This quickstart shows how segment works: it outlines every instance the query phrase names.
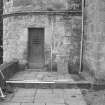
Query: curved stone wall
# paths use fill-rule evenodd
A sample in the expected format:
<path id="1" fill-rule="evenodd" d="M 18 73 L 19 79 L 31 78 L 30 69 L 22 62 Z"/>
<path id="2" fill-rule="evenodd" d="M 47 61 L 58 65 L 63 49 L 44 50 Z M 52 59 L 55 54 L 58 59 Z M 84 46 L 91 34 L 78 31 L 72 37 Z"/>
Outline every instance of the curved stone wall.
<path id="1" fill-rule="evenodd" d="M 47 11 L 55 11 L 55 10 L 59 11 L 72 10 L 70 11 L 74 10 L 79 11 L 81 10 L 81 0 L 4 0 L 4 14 L 12 13 L 13 12 L 17 12 L 22 11 L 20 12 L 25 11 L 38 11 L 42 10 Z"/>
<path id="2" fill-rule="evenodd" d="M 52 49 L 53 55 L 53 62 L 58 62 L 58 60 L 62 61 L 63 60 L 64 62 L 68 60 L 72 70 L 73 69 L 78 70 L 79 65 L 78 66 L 74 66 L 78 64 L 79 64 L 80 51 L 81 30 L 81 17 L 79 16 L 69 16 L 65 18 L 65 16 L 59 15 L 37 15 L 26 15 L 24 16 L 14 16 L 6 18 L 4 18 L 4 33 L 3 42 L 4 50 L 4 54 L 3 59 L 4 57 L 4 63 L 5 61 L 8 62 L 14 60 L 12 59 L 17 59 L 22 63 L 24 64 L 28 62 L 27 60 L 28 54 L 28 28 L 33 27 L 44 27 L 45 31 L 45 53 L 45 63 L 48 64 L 51 62 L 51 46 L 53 47 L 53 51 Z"/>
<path id="3" fill-rule="evenodd" d="M 45 56 L 45 64 L 51 64 L 51 46 L 52 48 L 52 62 L 57 62 L 61 61 L 65 62 L 69 62 L 70 68 L 70 70 L 73 70 L 78 71 L 79 69 L 80 50 L 81 30 L 82 25 L 81 24 L 82 20 L 81 19 L 81 0 L 4 0 L 4 17 L 3 21 L 4 27 L 3 25 L 4 31 L 3 42 L 4 52 L 3 56 L 4 62 L 9 62 L 13 60 L 14 59 L 18 59 L 21 64 L 26 64 L 28 61 L 28 28 L 32 27 L 36 28 L 37 27 L 43 27 L 45 30 L 45 37 L 44 44 L 45 50 L 44 48 Z M 79 15 L 75 15 L 75 11 L 76 11 L 78 11 Z M 74 11 L 74 12 L 69 13 L 70 11 Z M 19 13 L 16 16 L 15 13 Z M 7 15 L 7 14 L 11 14 L 12 15 Z M 47 13 L 44 12 L 49 12 Z"/>

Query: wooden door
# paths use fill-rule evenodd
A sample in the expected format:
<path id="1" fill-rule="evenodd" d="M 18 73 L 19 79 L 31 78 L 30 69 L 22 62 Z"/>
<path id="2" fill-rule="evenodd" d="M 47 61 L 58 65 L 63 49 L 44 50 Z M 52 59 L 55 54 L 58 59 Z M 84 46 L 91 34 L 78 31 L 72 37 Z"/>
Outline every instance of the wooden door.
<path id="1" fill-rule="evenodd" d="M 29 54 L 29 68 L 31 69 L 38 68 L 42 68 L 44 64 L 44 28 L 29 28 L 29 52 L 28 50 Z"/>

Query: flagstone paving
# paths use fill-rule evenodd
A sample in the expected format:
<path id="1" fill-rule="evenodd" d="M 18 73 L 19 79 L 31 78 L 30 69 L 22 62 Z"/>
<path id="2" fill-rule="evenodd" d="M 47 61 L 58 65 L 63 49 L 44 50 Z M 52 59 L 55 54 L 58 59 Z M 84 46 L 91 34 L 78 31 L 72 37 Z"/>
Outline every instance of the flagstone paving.
<path id="1" fill-rule="evenodd" d="M 75 82 L 72 78 L 70 74 L 60 74 L 56 72 L 38 72 L 30 70 L 31 71 L 26 70 L 24 71 L 22 71 L 18 73 L 11 78 L 9 79 L 13 81 L 13 80 L 16 81 L 14 80 L 18 81 L 29 80 L 33 80 L 36 81 L 34 80 L 39 81 L 56 81 L 54 80 L 59 81 L 64 81 Z M 76 76 L 78 79 L 79 81 L 80 79 L 80 78 L 77 74 Z"/>
<path id="2" fill-rule="evenodd" d="M 10 96 L 8 97 L 7 95 L 7 99 L 0 103 L 0 105 L 78 105 L 76 104 L 81 105 L 86 105 L 86 103 L 82 96 L 81 91 L 80 89 L 28 89 L 20 88 L 16 88 L 14 94 L 13 94 Z"/>
<path id="3" fill-rule="evenodd" d="M 13 94 L 9 95 L 8 95 L 6 99 L 0 103 L 0 105 L 87 105 L 82 95 L 81 90 L 77 88 L 73 89 L 74 88 L 69 89 L 65 88 L 61 89 L 62 88 L 48 88 L 48 89 L 34 88 L 36 87 L 30 88 L 15 87 L 14 92 Z M 75 82 L 75 81 L 71 76 L 70 74 L 59 74 L 56 72 L 42 72 L 26 71 L 22 71 L 17 74 L 12 78 L 9 80 L 15 80 L 13 81 L 21 80 L 19 81 L 30 80 L 47 81 L 67 81 L 71 83 Z"/>

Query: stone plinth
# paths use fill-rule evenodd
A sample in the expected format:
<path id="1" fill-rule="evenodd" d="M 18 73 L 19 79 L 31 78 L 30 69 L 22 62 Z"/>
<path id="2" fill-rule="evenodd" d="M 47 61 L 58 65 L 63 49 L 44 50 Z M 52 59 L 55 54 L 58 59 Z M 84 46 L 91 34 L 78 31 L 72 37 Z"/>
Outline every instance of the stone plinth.
<path id="1" fill-rule="evenodd" d="M 61 60 L 57 62 L 57 72 L 60 74 L 67 74 L 68 72 L 68 62 L 64 61 L 65 60 Z"/>

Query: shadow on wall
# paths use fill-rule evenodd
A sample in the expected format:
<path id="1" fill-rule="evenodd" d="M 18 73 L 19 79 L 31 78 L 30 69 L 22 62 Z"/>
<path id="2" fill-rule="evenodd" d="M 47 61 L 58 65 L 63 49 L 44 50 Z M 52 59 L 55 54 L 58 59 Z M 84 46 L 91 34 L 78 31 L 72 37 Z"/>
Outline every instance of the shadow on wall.
<path id="1" fill-rule="evenodd" d="M 79 69 L 78 66 L 79 68 L 79 63 L 73 64 L 68 63 L 68 73 L 71 74 L 78 74 L 79 70 Z M 57 62 L 53 62 L 52 65 L 50 61 L 49 64 L 46 64 L 45 67 L 47 71 L 57 72 L 58 70 L 58 69 L 57 66 L 58 68 Z M 77 68 L 78 68 L 78 69 L 77 70 Z"/>
<path id="2" fill-rule="evenodd" d="M 49 64 L 46 64 L 45 67 L 47 71 L 57 72 L 57 63 L 55 62 L 52 63 L 52 65 L 50 61 Z"/>
<path id="3" fill-rule="evenodd" d="M 68 68 L 69 74 L 78 74 L 79 72 L 79 62 L 77 62 L 74 64 L 69 61 L 68 64 Z"/>
<path id="4" fill-rule="evenodd" d="M 27 48 L 25 49 L 24 50 L 24 51 L 22 55 L 22 60 L 21 58 L 22 62 L 20 63 L 19 61 L 19 69 L 23 71 L 24 70 L 28 68 L 28 56 L 27 58 L 28 54 Z"/>
<path id="5" fill-rule="evenodd" d="M 3 62 L 3 50 L 0 46 L 0 64 L 4 63 Z"/>
<path id="6" fill-rule="evenodd" d="M 89 64 L 85 61 L 82 63 L 82 70 L 81 77 L 82 75 L 84 79 L 92 82 L 93 81 L 95 80 L 95 75 L 94 70 L 92 70 Z"/>

